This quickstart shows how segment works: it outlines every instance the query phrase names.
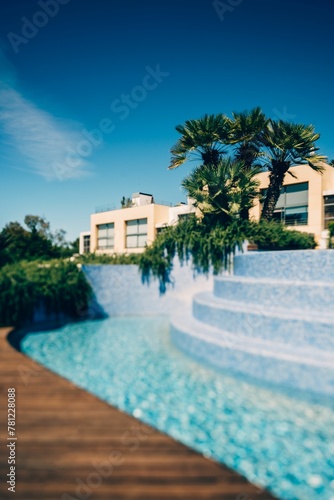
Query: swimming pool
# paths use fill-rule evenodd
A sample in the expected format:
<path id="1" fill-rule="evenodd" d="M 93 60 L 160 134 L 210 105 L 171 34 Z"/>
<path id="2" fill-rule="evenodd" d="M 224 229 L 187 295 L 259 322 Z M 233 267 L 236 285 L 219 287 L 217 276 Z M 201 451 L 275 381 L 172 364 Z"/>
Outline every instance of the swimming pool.
<path id="1" fill-rule="evenodd" d="M 50 369 L 112 404 L 206 455 L 223 463 L 243 474 L 252 482 L 268 489 L 281 499 L 294 500 L 334 500 L 334 408 L 311 401 L 267 387 L 261 387 L 244 379 L 210 369 L 186 357 L 171 344 L 169 337 L 169 323 L 165 317 L 147 317 L 113 317 L 99 321 L 90 321 L 68 325 L 58 330 L 30 334 L 23 339 L 21 346 L 23 352 Z"/>

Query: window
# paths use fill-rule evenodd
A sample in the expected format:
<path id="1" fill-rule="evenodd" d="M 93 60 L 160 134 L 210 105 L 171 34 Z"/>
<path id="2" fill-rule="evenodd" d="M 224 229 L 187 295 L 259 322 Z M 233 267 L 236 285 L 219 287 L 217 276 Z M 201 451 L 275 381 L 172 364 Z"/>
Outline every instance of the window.
<path id="1" fill-rule="evenodd" d="M 330 195 L 328 196 L 324 196 L 324 228 L 328 230 L 328 223 L 332 221 L 334 221 L 334 195 Z"/>
<path id="2" fill-rule="evenodd" d="M 288 225 L 307 225 L 308 221 L 308 209 L 307 204 L 306 206 L 294 207 L 286 207 L 285 210 L 285 224 Z"/>
<path id="3" fill-rule="evenodd" d="M 286 225 L 292 226 L 297 225 L 308 225 L 308 182 L 290 185 L 283 186 L 274 212 L 274 219 L 282 222 Z M 261 201 L 263 202 L 267 189 L 261 191 L 262 197 Z"/>
<path id="4" fill-rule="evenodd" d="M 284 210 L 280 209 L 275 209 L 273 216 L 273 219 L 280 222 L 284 222 Z"/>
<path id="5" fill-rule="evenodd" d="M 166 225 L 163 226 L 156 229 L 156 233 L 157 235 L 163 232 L 168 226 Z"/>
<path id="6" fill-rule="evenodd" d="M 102 250 L 114 248 L 114 223 L 110 223 L 106 224 L 102 224 L 97 226 L 98 232 L 98 242 L 97 249 Z"/>
<path id="7" fill-rule="evenodd" d="M 90 235 L 84 235 L 83 238 L 83 253 L 89 253 L 90 251 Z"/>
<path id="8" fill-rule="evenodd" d="M 126 248 L 142 248 L 146 246 L 147 240 L 147 217 L 142 219 L 138 219 L 134 220 L 126 221 Z"/>

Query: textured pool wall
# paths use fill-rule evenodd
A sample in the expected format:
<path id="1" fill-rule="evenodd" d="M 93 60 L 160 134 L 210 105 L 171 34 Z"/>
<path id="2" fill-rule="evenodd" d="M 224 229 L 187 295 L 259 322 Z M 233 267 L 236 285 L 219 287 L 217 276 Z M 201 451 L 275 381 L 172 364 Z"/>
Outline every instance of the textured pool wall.
<path id="1" fill-rule="evenodd" d="M 176 311 L 191 310 L 193 294 L 205 290 L 212 290 L 213 284 L 212 276 L 199 275 L 195 276 L 190 264 L 181 265 L 176 258 L 172 274 L 173 284 L 169 286 L 165 294 L 160 294 L 158 280 L 152 279 L 149 284 L 142 282 L 140 270 L 137 265 L 86 265 L 81 268 L 92 286 L 95 296 L 95 301 L 107 315 L 150 315 L 163 314 L 170 315 Z"/>

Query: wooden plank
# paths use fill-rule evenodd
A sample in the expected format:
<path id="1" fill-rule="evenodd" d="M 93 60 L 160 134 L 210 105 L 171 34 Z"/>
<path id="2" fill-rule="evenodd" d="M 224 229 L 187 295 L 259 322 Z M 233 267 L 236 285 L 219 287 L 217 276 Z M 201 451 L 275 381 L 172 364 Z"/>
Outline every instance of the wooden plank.
<path id="1" fill-rule="evenodd" d="M 251 484 L 244 478 L 232 470 L 206 458 L 169 437 L 127 415 L 39 365 L 14 349 L 6 340 L 10 329 L 0 329 L 0 397 L 1 401 L 0 428 L 0 498 L 4 500 L 11 498 L 18 500 L 73 500 L 83 498 L 93 500 L 123 500 L 127 499 L 144 500 L 200 500 L 271 500 L 273 496 Z M 6 441 L 6 411 L 8 387 L 15 387 L 17 395 L 16 493 L 8 492 L 4 479 L 8 471 Z"/>

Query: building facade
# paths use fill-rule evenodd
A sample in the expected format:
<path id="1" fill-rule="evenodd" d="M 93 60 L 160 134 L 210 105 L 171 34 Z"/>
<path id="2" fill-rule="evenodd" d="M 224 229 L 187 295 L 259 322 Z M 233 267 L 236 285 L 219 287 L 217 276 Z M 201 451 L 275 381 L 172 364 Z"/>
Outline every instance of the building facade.
<path id="1" fill-rule="evenodd" d="M 281 221 L 287 226 L 297 230 L 314 234 L 317 242 L 320 248 L 326 248 L 326 244 L 328 237 L 328 222 L 334 221 L 334 168 L 329 165 L 324 165 L 324 169 L 323 173 L 316 172 L 309 167 L 304 165 L 299 165 L 291 168 L 290 170 L 293 175 L 286 174 L 284 184 L 274 212 L 274 218 Z M 260 196 L 250 212 L 251 219 L 259 220 L 262 208 L 262 200 L 269 183 L 269 172 L 263 172 L 257 175 L 260 182 Z"/>
<path id="2" fill-rule="evenodd" d="M 159 232 L 166 226 L 176 224 L 180 218 L 185 217 L 192 213 L 197 212 L 190 200 L 187 204 L 181 203 L 176 206 L 172 206 L 165 204 L 155 203 L 152 194 L 140 193 L 132 194 L 132 199 L 131 206 L 124 208 L 99 212 L 91 215 L 90 231 L 80 233 L 80 253 L 117 254 L 142 253 L 147 245 L 150 245 L 154 240 Z"/>
<path id="3" fill-rule="evenodd" d="M 80 253 L 115 254 L 140 253 L 144 251 L 145 247 L 153 242 L 157 234 L 167 226 L 177 224 L 180 220 L 198 212 L 194 205 L 194 200 L 188 198 L 186 203 L 181 203 L 175 206 L 155 202 L 152 195 L 139 192 L 132 195 L 130 206 L 112 210 L 108 209 L 91 215 L 90 231 L 80 233 Z M 275 209 L 274 218 L 281 221 L 290 228 L 314 234 L 319 248 L 327 248 L 328 236 L 328 223 L 334 220 L 334 167 L 325 164 L 323 174 L 313 171 L 310 167 L 303 165 L 291 167 L 292 175 L 286 174 L 285 182 Z M 260 182 L 260 195 L 250 212 L 251 219 L 260 220 L 263 199 L 269 184 L 269 172 L 262 172 L 256 176 Z"/>

